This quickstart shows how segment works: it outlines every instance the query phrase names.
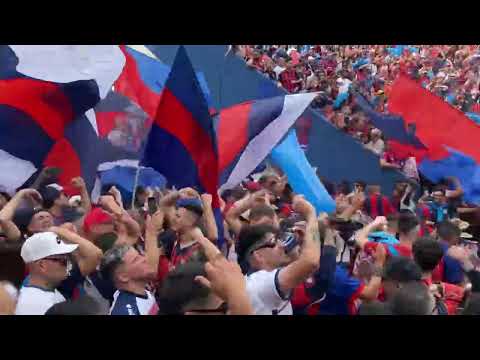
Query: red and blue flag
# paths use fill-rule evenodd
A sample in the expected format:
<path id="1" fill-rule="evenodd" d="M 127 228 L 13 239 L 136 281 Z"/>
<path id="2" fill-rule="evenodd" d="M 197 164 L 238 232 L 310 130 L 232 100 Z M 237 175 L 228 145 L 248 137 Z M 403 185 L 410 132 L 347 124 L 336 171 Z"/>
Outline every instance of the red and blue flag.
<path id="1" fill-rule="evenodd" d="M 213 121 L 210 115 L 208 105 L 185 49 L 182 45 L 178 50 L 170 73 L 161 94 L 160 101 L 150 130 L 142 159 L 141 165 L 155 169 L 167 179 L 169 185 L 178 188 L 191 187 L 202 193 L 209 193 L 213 196 L 212 206 L 216 215 L 217 225 L 219 229 L 219 248 L 223 237 L 223 221 L 220 215 L 218 192 L 218 157 L 216 136 Z"/>
<path id="2" fill-rule="evenodd" d="M 429 180 L 437 182 L 446 177 L 451 176 L 457 177 L 462 184 L 465 200 L 475 204 L 480 204 L 480 149 L 477 144 L 480 136 L 480 127 L 463 113 L 446 102 L 441 98 L 433 94 L 414 81 L 402 75 L 395 82 L 392 88 L 388 106 L 390 113 L 401 117 L 404 121 L 404 126 L 414 125 L 416 130 L 415 135 L 427 149 L 419 149 L 412 146 L 407 146 L 410 153 L 416 156 L 419 163 L 419 169 Z"/>

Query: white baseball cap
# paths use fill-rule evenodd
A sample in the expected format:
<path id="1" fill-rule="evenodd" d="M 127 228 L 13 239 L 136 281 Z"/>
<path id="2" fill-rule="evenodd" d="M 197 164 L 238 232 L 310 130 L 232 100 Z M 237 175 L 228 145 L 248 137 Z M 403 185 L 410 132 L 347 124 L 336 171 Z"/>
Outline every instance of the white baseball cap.
<path id="1" fill-rule="evenodd" d="M 78 248 L 78 244 L 65 244 L 54 232 L 41 232 L 33 235 L 26 240 L 21 249 L 21 256 L 25 263 L 30 263 L 51 256 L 71 253 Z"/>

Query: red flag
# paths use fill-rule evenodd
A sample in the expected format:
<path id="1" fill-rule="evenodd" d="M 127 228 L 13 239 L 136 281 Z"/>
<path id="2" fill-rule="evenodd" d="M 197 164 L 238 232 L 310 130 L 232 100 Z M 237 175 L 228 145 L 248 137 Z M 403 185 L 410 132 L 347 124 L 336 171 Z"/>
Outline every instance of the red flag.
<path id="1" fill-rule="evenodd" d="M 416 135 L 420 140 L 429 150 L 428 157 L 434 160 L 444 157 L 444 147 L 445 145 L 472 157 L 478 162 L 480 162 L 480 148 L 477 143 L 480 136 L 480 128 L 463 113 L 432 93 L 425 89 L 419 84 L 405 76 L 401 75 L 394 83 L 390 97 L 388 106 L 391 113 L 399 115 L 403 117 L 406 124 L 415 124 L 416 128 Z"/>

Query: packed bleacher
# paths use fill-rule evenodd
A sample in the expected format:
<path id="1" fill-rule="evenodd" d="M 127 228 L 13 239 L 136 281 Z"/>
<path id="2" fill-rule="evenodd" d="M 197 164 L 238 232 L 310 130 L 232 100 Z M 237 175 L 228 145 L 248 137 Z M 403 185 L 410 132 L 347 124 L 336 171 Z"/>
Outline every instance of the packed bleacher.
<path id="1" fill-rule="evenodd" d="M 259 160 L 239 183 L 224 189 L 219 186 L 216 152 L 208 106 L 201 92 L 181 93 L 201 87 L 181 47 L 162 94 L 147 132 L 139 123 L 148 117 L 135 116 L 135 145 L 115 145 L 143 151 L 140 163 L 161 172 L 168 181 L 161 187 L 139 184 L 140 165 L 137 160 L 134 188 L 130 195 L 119 189 L 115 176 L 106 181 L 96 178 L 95 186 L 81 176 L 69 177 L 73 168 L 60 163 L 46 163 L 12 191 L 0 183 L 0 314 L 11 315 L 449 315 L 480 315 L 480 261 L 478 243 L 480 236 L 480 213 L 478 205 L 465 199 L 464 181 L 449 173 L 437 182 L 429 181 L 418 168 L 415 155 L 399 160 L 381 130 L 373 125 L 376 114 L 388 114 L 390 88 L 402 73 L 463 113 L 479 113 L 480 57 L 478 46 L 344 46 L 322 45 L 274 46 L 269 45 L 233 46 L 234 53 L 245 58 L 247 66 L 260 72 L 290 93 L 318 93 L 311 105 L 340 131 L 345 131 L 378 156 L 382 171 L 401 171 L 404 177 L 395 184 L 393 193 L 386 193 L 380 185 L 362 180 L 322 183 L 334 203 L 333 211 L 322 211 L 309 194 L 296 193 L 282 169 Z M 121 93 L 128 80 L 127 75 L 115 85 L 119 95 L 128 96 L 148 115 L 148 104 L 131 95 L 139 85 Z M 79 152 L 75 139 L 66 138 L 70 143 L 60 149 Z M 117 130 L 113 125 L 101 140 L 104 150 L 111 134 Z M 0 113 L 4 124 L 14 123 L 10 114 Z M 366 100 L 370 111 L 359 105 L 359 96 Z M 255 146 L 255 138 L 245 141 L 244 148 Z M 19 156 L 16 144 L 7 149 Z M 44 106 L 58 107 L 58 99 Z M 234 165 L 243 167 L 241 157 Z"/>

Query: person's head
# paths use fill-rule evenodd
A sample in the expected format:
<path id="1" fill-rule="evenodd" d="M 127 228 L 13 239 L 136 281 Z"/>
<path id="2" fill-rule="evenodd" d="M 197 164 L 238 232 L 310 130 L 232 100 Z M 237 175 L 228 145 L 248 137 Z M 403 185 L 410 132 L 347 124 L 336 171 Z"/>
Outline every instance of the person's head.
<path id="1" fill-rule="evenodd" d="M 62 187 L 56 184 L 52 184 L 46 186 L 39 191 L 42 197 L 43 201 L 43 207 L 48 210 L 54 208 L 61 209 L 69 206 L 68 198 L 65 194 Z"/>
<path id="2" fill-rule="evenodd" d="M 79 298 L 75 300 L 67 300 L 56 304 L 51 307 L 46 311 L 45 315 L 108 315 L 108 309 L 104 309 L 102 305 L 98 303 L 95 299 L 86 295 L 84 295 Z"/>
<path id="3" fill-rule="evenodd" d="M 204 267 L 205 263 L 202 261 L 190 261 L 176 267 L 173 271 L 170 272 L 163 282 L 158 294 L 159 314 L 164 315 L 179 315 L 224 314 L 227 310 L 224 302 L 209 289 L 205 287 L 194 279 L 198 276 L 206 276 Z"/>
<path id="4" fill-rule="evenodd" d="M 440 205 L 444 205 L 447 203 L 447 199 L 445 194 L 445 190 L 443 188 L 439 187 L 438 187 L 436 188 L 435 188 L 432 194 L 433 200 L 436 204 Z"/>
<path id="5" fill-rule="evenodd" d="M 285 68 L 286 66 L 286 62 L 284 57 L 279 56 L 278 58 L 277 56 L 276 62 L 279 66 Z"/>
<path id="6" fill-rule="evenodd" d="M 393 234 L 397 234 L 399 230 L 398 229 L 398 220 L 399 218 L 397 214 L 390 214 L 386 217 L 387 219 L 387 226 L 388 232 L 392 233 Z"/>
<path id="7" fill-rule="evenodd" d="M 265 189 L 266 189 L 272 193 L 277 196 L 281 196 L 283 193 L 285 189 L 286 184 L 282 181 L 278 175 L 272 174 L 268 174 L 270 175 L 263 175 L 259 180 L 260 185 Z"/>
<path id="8" fill-rule="evenodd" d="M 76 250 L 78 246 L 77 244 L 65 244 L 54 232 L 41 232 L 33 235 L 26 240 L 21 249 L 21 256 L 29 270 L 31 277 L 42 281 L 47 286 L 54 288 L 67 278 L 70 262 L 69 254 Z"/>
<path id="9" fill-rule="evenodd" d="M 423 238 L 419 239 L 414 243 L 412 248 L 415 262 L 419 265 L 423 272 L 432 272 L 436 267 L 440 261 L 443 256 L 443 250 L 439 242 L 432 238 L 428 237 Z"/>
<path id="10" fill-rule="evenodd" d="M 362 181 L 355 181 L 353 185 L 353 187 L 354 191 L 359 192 L 364 192 L 366 188 L 366 183 Z"/>
<path id="11" fill-rule="evenodd" d="M 403 194 L 405 190 L 407 185 L 406 183 L 402 181 L 399 181 L 395 183 L 394 192 L 395 193 L 398 195 L 402 195 Z"/>
<path id="12" fill-rule="evenodd" d="M 269 225 L 273 226 L 277 228 L 279 227 L 278 218 L 273 208 L 265 204 L 261 205 L 257 205 L 253 207 L 250 211 L 249 216 L 249 225 Z"/>
<path id="13" fill-rule="evenodd" d="M 413 243 L 417 239 L 420 229 L 420 224 L 418 218 L 414 214 L 410 213 L 401 213 L 398 218 L 398 231 L 400 240 L 412 242 Z"/>
<path id="14" fill-rule="evenodd" d="M 411 259 L 401 256 L 396 257 L 392 257 L 388 259 L 385 265 L 383 277 L 383 283 L 386 299 L 389 299 L 405 284 L 412 281 L 420 281 L 422 276 L 422 272 L 419 266 Z"/>
<path id="15" fill-rule="evenodd" d="M 96 243 L 102 242 L 100 240 L 108 234 L 115 234 L 115 228 L 114 221 L 111 215 L 99 207 L 92 209 L 92 211 L 85 216 L 84 223 L 84 231 L 89 240 L 93 241 Z M 102 250 L 106 250 L 102 245 Z"/>
<path id="16" fill-rule="evenodd" d="M 470 294 L 466 301 L 464 309 L 462 313 L 462 315 L 480 315 L 480 293 L 474 293 Z"/>
<path id="17" fill-rule="evenodd" d="M 413 281 L 403 285 L 394 295 L 390 302 L 390 307 L 393 315 L 430 315 L 434 314 L 435 308 L 435 301 L 427 286 L 422 281 Z"/>
<path id="18" fill-rule="evenodd" d="M 13 221 L 22 233 L 28 235 L 32 235 L 37 233 L 44 232 L 54 225 L 53 218 L 51 214 L 47 211 L 41 208 L 32 208 L 22 208 L 17 210 L 14 215 Z"/>
<path id="19" fill-rule="evenodd" d="M 183 234 L 199 224 L 200 219 L 202 218 L 203 212 L 203 207 L 201 201 L 197 199 L 193 198 L 188 198 L 186 199 L 181 199 L 177 201 L 175 217 L 171 228 Z"/>
<path id="20" fill-rule="evenodd" d="M 143 206 L 143 205 L 147 199 L 147 192 L 145 188 L 141 186 L 139 186 L 136 188 L 135 195 L 135 203 L 139 206 Z"/>
<path id="21" fill-rule="evenodd" d="M 237 244 L 237 253 L 240 264 L 248 264 L 250 269 L 261 270 L 272 270 L 287 264 L 289 260 L 285 253 L 282 245 L 279 240 L 279 233 L 278 229 L 270 225 L 251 225 L 242 227 Z"/>
<path id="22" fill-rule="evenodd" d="M 371 195 L 377 195 L 381 194 L 381 187 L 380 185 L 372 184 L 370 185 L 368 185 L 366 189 L 368 194 Z"/>
<path id="23" fill-rule="evenodd" d="M 370 136 L 371 140 L 375 142 L 376 141 L 381 138 L 381 131 L 378 129 L 375 128 L 371 130 Z"/>
<path id="24" fill-rule="evenodd" d="M 120 246 L 114 246 L 105 253 L 101 263 L 101 273 L 104 278 L 112 281 L 118 289 L 128 290 L 137 285 L 142 285 L 153 279 L 155 275 L 155 271 L 147 262 L 146 257 L 142 255 L 133 247 L 129 245 L 122 245 Z"/>
<path id="25" fill-rule="evenodd" d="M 446 220 L 444 221 L 443 221 L 437 225 L 437 232 L 439 239 L 446 242 L 450 245 L 457 245 L 460 241 L 461 233 L 461 229 L 455 224 L 450 221 Z"/>

